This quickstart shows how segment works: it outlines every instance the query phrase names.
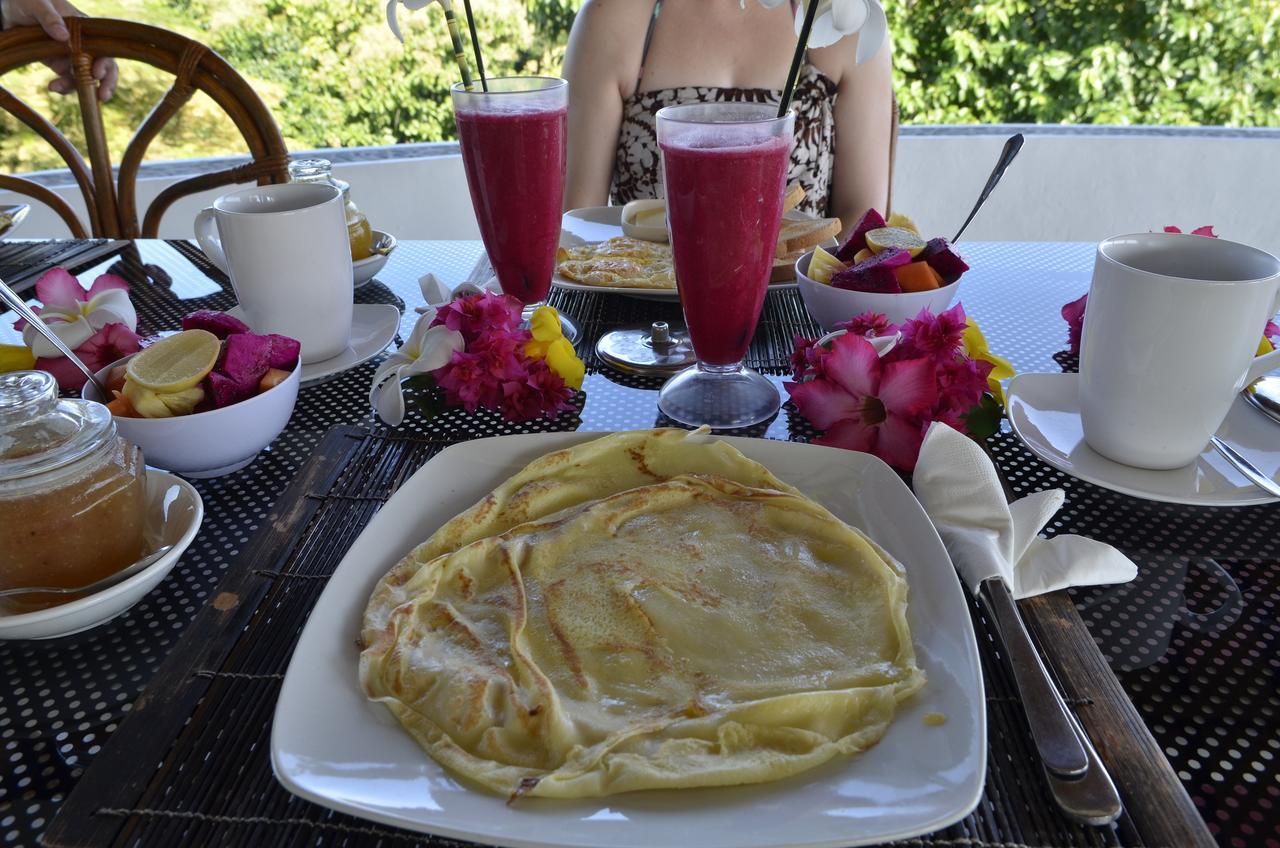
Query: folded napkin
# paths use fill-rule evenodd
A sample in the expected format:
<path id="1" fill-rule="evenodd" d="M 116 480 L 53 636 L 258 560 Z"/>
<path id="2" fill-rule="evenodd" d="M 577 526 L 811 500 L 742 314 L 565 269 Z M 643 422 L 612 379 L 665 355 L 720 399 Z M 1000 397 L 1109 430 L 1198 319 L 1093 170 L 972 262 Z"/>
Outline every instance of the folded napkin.
<path id="1" fill-rule="evenodd" d="M 1121 552 L 1104 543 L 1074 535 L 1059 535 L 1047 541 L 1037 535 L 1060 509 L 1066 497 L 1061 489 L 1042 491 L 1008 504 L 993 463 L 974 441 L 941 422 L 931 424 L 922 445 L 913 478 L 915 493 L 940 535 L 959 573 L 976 595 L 980 581 L 997 574 L 1003 577 L 1017 599 L 1075 586 L 1128 582 L 1137 575 L 1136 565 Z"/>

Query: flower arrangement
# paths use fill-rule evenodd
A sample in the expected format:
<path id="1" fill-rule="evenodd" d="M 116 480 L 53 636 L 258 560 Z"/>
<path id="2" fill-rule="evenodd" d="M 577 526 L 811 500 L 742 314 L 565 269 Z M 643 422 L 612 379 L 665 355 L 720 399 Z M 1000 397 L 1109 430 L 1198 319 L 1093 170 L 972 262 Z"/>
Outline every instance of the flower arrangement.
<path id="1" fill-rule="evenodd" d="M 937 315 L 924 310 L 899 326 L 890 325 L 883 314 L 865 313 L 837 326 L 844 332 L 827 341 L 797 337 L 792 361 L 794 381 L 783 384 L 800 414 L 824 433 L 813 442 L 873 453 L 894 467 L 907 472 L 914 468 L 925 432 L 933 421 L 940 421 L 977 439 L 994 434 L 1000 421 L 1002 393 L 999 381 L 1014 374 L 1009 362 L 991 353 L 980 330 L 959 305 Z"/>
<path id="2" fill-rule="evenodd" d="M 87 290 L 65 268 L 55 267 L 38 278 L 35 288 L 37 299 L 44 305 L 32 308 L 49 327 L 90 369 L 97 370 L 124 356 L 139 351 L 142 341 L 136 332 L 137 314 L 128 294 L 129 285 L 123 278 L 112 274 L 101 274 Z M 24 320 L 20 319 L 13 326 L 22 332 L 24 345 L 31 353 L 26 357 L 10 349 L 5 358 L 5 368 L 33 367 L 53 374 L 62 390 L 79 390 L 87 378 L 48 340 Z"/>
<path id="3" fill-rule="evenodd" d="M 418 319 L 408 341 L 377 368 L 371 383 L 370 404 L 381 419 L 389 425 L 398 426 L 405 416 L 401 380 L 417 378 L 442 392 L 445 405 L 472 412 L 482 408 L 498 411 L 509 420 L 520 421 L 552 416 L 570 408 L 574 392 L 580 389 L 586 369 L 561 331 L 559 314 L 549 305 L 534 310 L 528 330 L 521 327 L 521 303 L 508 296 L 487 291 L 460 297 L 438 307 L 428 307 Z"/>

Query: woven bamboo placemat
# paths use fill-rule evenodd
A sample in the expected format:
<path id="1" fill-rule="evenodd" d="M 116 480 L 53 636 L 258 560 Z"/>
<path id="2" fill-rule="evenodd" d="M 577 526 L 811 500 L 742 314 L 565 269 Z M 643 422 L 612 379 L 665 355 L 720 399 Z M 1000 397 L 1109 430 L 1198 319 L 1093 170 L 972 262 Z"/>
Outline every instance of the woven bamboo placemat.
<path id="1" fill-rule="evenodd" d="M 210 605 L 201 611 L 126 720 L 104 746 L 45 835 L 50 846 L 119 845 L 452 845 L 457 844 L 355 819 L 295 798 L 275 782 L 269 762 L 271 723 L 277 694 L 296 640 L 327 579 L 367 522 L 413 471 L 455 440 L 367 433 L 355 428 L 336 428 L 329 433 L 243 553 Z M 976 810 L 959 824 L 906 844 L 925 846 L 1097 846 L 1149 844 L 1128 815 L 1111 828 L 1090 828 L 1065 819 L 1049 797 L 1010 676 L 998 651 L 992 623 L 971 603 L 987 688 L 989 765 L 985 792 Z M 1068 701 L 1077 708 L 1109 695 L 1067 687 Z"/>

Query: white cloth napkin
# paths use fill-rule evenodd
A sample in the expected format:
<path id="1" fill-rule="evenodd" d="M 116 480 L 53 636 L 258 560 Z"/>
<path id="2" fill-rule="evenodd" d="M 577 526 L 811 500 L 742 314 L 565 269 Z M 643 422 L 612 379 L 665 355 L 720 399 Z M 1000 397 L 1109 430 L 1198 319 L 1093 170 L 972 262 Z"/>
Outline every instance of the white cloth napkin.
<path id="1" fill-rule="evenodd" d="M 997 574 L 1003 576 L 1015 598 L 1023 598 L 1072 586 L 1128 582 L 1136 576 L 1136 566 L 1128 557 L 1107 544 L 1067 533 L 1047 540 L 1037 535 L 1063 505 L 1065 495 L 1061 489 L 1042 491 L 1008 504 L 992 462 L 975 442 L 941 422 L 931 424 L 923 443 L 913 477 L 915 492 L 943 540 L 959 573 L 976 595 L 980 581 Z"/>

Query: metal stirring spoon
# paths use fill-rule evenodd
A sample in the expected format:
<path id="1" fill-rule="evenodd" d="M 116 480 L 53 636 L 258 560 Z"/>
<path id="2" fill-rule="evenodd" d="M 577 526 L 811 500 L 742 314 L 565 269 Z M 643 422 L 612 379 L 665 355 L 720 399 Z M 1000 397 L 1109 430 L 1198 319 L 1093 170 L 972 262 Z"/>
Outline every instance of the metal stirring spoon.
<path id="1" fill-rule="evenodd" d="M 102 579 L 80 587 L 19 587 L 0 591 L 0 598 L 34 593 L 53 594 L 94 593 L 121 582 L 150 566 L 173 549 L 173 545 L 165 545 L 134 563 Z"/>
<path id="2" fill-rule="evenodd" d="M 1242 394 L 1247 402 L 1261 412 L 1280 424 L 1280 377 L 1267 376 L 1256 381 L 1250 389 L 1246 389 Z"/>
<path id="3" fill-rule="evenodd" d="M 1003 176 L 1005 172 L 1023 146 L 1024 138 L 1020 132 L 1009 138 L 1002 149 L 1000 156 L 973 208 L 952 240 L 953 244 L 959 241 L 962 234 L 989 197 L 992 192 Z"/>
<path id="4" fill-rule="evenodd" d="M 105 402 L 111 399 L 112 395 L 98 379 L 91 369 L 70 349 L 26 303 L 21 297 L 2 280 L 0 280 L 0 299 L 32 325 L 84 374 L 97 390 L 100 398 Z"/>

